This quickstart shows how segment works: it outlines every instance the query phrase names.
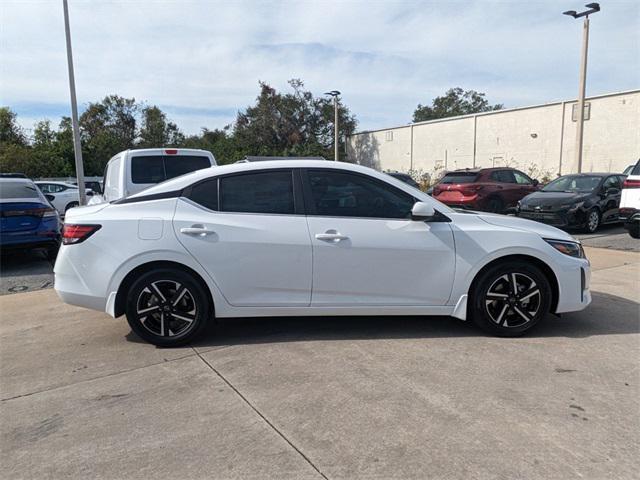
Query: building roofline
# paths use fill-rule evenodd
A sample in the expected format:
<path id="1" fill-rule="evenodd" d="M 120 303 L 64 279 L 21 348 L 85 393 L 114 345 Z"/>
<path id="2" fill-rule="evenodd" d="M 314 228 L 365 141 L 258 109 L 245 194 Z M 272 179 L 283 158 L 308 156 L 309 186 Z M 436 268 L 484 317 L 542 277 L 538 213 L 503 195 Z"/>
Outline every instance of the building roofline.
<path id="1" fill-rule="evenodd" d="M 524 110 L 547 107 L 569 103 L 574 103 L 578 101 L 577 99 L 565 100 L 533 105 L 512 108 L 478 113 L 449 117 L 419 122 L 413 122 L 408 124 L 376 129 L 359 131 L 348 136 L 351 137 L 363 134 L 394 130 L 402 128 L 408 128 L 416 126 L 439 123 L 463 119 L 513 112 Z M 591 96 L 585 98 L 586 101 L 609 97 L 640 93 L 640 89 L 629 90 L 609 93 Z"/>

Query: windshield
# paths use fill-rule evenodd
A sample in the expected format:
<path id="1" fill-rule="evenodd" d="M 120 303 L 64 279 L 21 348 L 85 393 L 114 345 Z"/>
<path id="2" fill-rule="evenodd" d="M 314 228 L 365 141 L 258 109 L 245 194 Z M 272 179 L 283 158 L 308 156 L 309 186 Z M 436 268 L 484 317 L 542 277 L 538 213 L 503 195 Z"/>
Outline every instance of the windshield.
<path id="1" fill-rule="evenodd" d="M 582 192 L 591 192 L 598 186 L 602 179 L 601 176 L 570 176 L 561 177 L 551 182 L 541 190 L 545 192 L 565 192 L 569 193 Z"/>

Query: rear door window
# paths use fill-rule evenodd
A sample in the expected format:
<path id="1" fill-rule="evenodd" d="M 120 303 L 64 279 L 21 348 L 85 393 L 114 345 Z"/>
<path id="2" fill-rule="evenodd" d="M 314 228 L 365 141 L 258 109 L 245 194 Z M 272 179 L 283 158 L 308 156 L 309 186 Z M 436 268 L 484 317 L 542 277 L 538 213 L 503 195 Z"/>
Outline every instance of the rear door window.
<path id="1" fill-rule="evenodd" d="M 148 155 L 146 156 L 133 156 L 131 162 L 131 169 L 132 183 L 137 184 L 153 184 L 162 182 L 169 179 L 211 166 L 211 163 L 208 157 L 196 155 Z"/>
<path id="2" fill-rule="evenodd" d="M 293 180 L 292 171 L 274 171 L 272 172 L 265 172 L 235 175 L 221 178 L 219 185 L 220 210 L 227 212 L 276 214 L 294 214 L 295 210 L 294 205 Z"/>
<path id="3" fill-rule="evenodd" d="M 185 174 L 198 170 L 210 167 L 211 165 L 210 159 L 204 156 L 188 155 L 169 155 L 164 157 L 166 177 L 166 179 L 170 179 Z"/>
<path id="4" fill-rule="evenodd" d="M 162 182 L 167 178 L 164 169 L 164 160 L 162 155 L 149 155 L 147 156 L 133 156 L 131 160 L 131 173 L 132 183 L 137 184 L 153 184 Z"/>

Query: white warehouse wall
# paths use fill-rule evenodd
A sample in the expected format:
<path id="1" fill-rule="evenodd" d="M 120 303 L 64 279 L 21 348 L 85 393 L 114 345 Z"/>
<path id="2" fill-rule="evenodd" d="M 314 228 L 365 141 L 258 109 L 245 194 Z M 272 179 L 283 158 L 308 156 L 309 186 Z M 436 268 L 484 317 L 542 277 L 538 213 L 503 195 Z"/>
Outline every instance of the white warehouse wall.
<path id="1" fill-rule="evenodd" d="M 538 177 L 577 172 L 577 165 L 574 157 L 576 122 L 572 120 L 572 111 L 576 100 L 437 120 L 354 134 L 347 139 L 347 160 L 381 170 L 416 171 L 433 175 L 441 171 L 467 167 L 512 166 Z M 590 107 L 589 118 L 585 123 L 582 171 L 620 171 L 640 159 L 640 90 L 636 90 L 587 98 Z"/>

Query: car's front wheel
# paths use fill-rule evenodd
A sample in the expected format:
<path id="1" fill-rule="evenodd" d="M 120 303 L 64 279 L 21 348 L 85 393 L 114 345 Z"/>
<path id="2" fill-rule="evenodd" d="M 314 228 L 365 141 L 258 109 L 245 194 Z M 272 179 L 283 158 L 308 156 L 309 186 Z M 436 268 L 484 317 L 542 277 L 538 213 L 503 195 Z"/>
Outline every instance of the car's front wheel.
<path id="1" fill-rule="evenodd" d="M 598 209 L 594 208 L 588 212 L 587 217 L 586 223 L 584 229 L 586 233 L 594 233 L 598 228 L 600 224 L 600 213 Z"/>
<path id="2" fill-rule="evenodd" d="M 134 332 L 143 339 L 155 345 L 165 347 L 174 347 L 186 344 L 199 335 L 211 314 L 211 307 L 209 299 L 200 283 L 189 274 L 180 270 L 160 269 L 145 273 L 135 280 L 129 289 L 127 296 L 126 313 L 127 321 Z"/>
<path id="3" fill-rule="evenodd" d="M 519 261 L 500 263 L 486 271 L 475 281 L 471 296 L 471 315 L 476 324 L 485 330 L 495 335 L 510 337 L 522 335 L 536 325 L 549 310 L 552 296 L 550 284 L 543 272 L 535 266 Z"/>

